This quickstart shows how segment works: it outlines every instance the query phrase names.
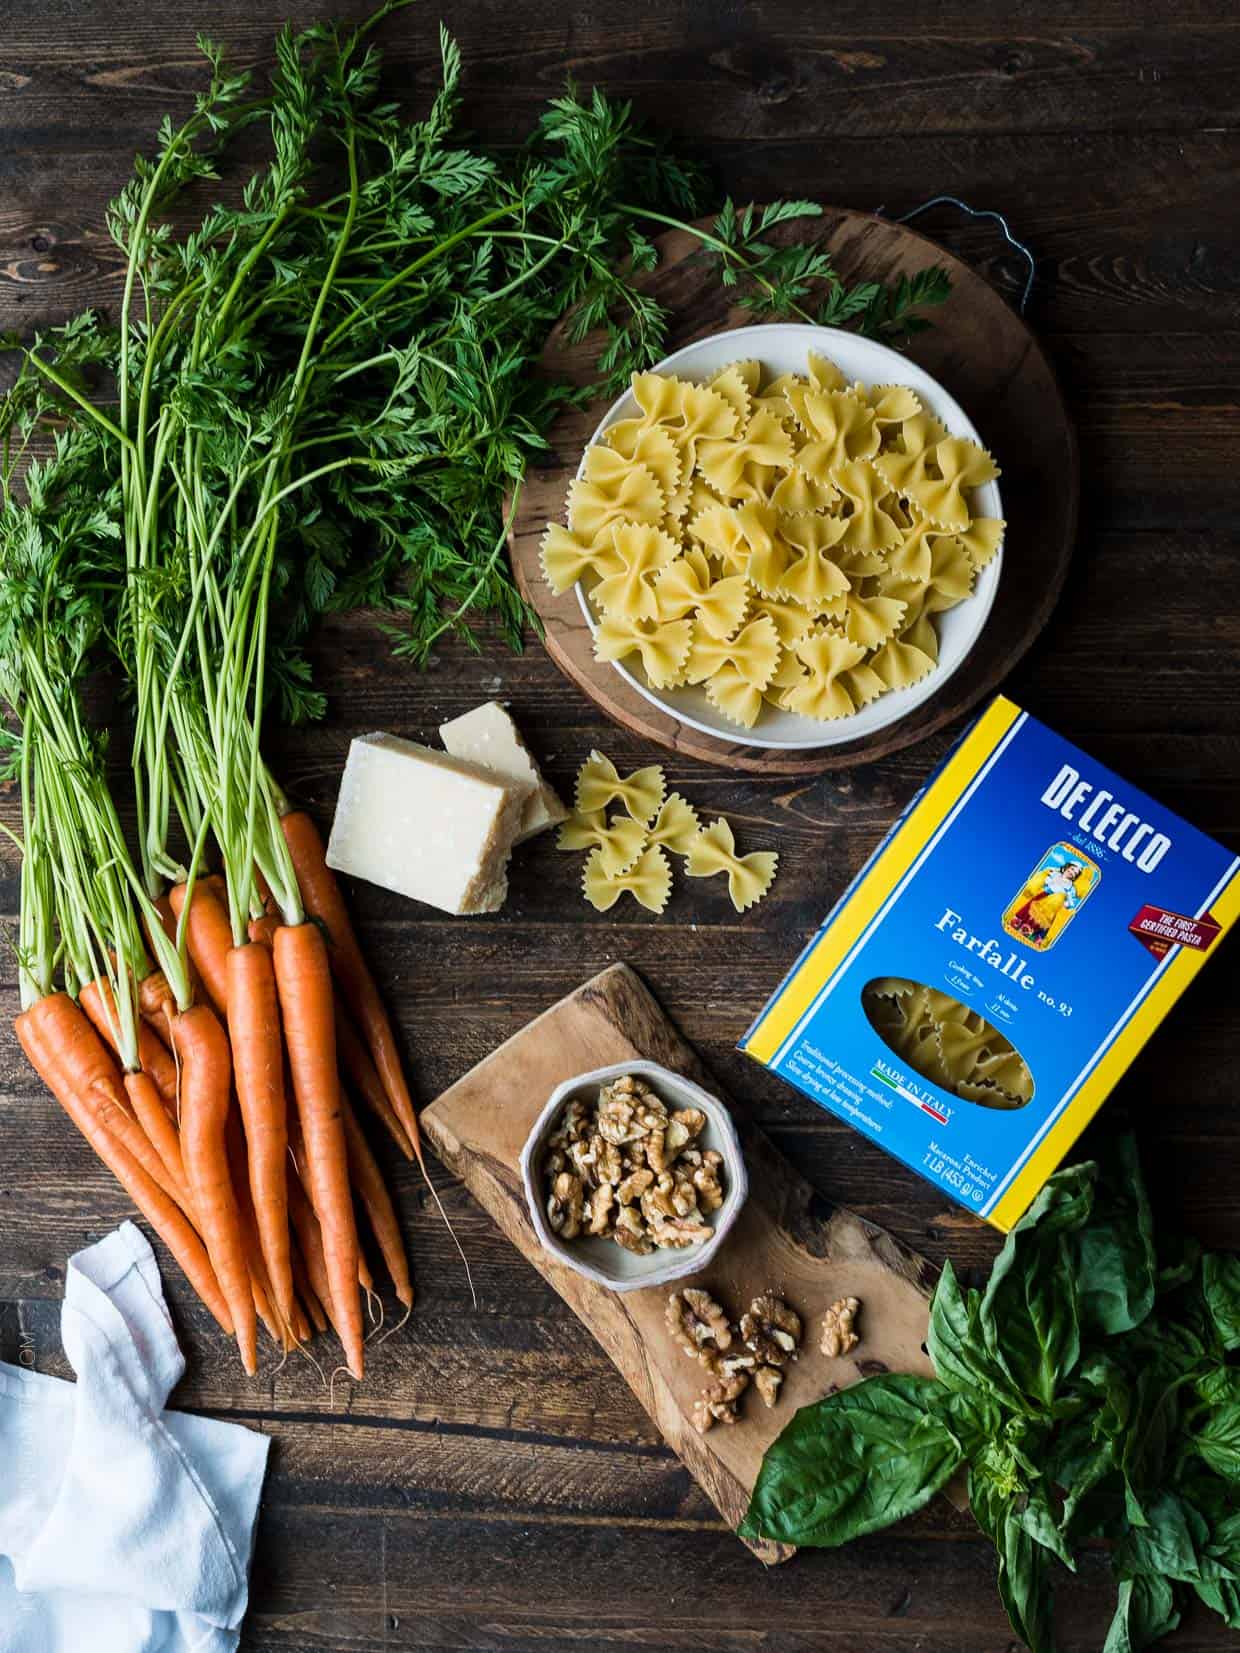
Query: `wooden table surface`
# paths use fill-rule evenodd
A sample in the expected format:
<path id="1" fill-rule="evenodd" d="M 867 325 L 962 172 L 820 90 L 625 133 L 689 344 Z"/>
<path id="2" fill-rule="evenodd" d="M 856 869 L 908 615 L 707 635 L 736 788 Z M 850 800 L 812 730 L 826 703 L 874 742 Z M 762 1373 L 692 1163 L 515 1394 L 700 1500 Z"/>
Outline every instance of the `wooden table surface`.
<path id="1" fill-rule="evenodd" d="M 1042 260 L 1031 316 L 1063 377 L 1082 439 L 1083 518 L 1076 560 L 1051 627 L 1007 687 L 1020 702 L 1224 842 L 1240 844 L 1240 561 L 1236 533 L 1240 355 L 1240 30 L 1224 0 L 1183 0 L 1154 20 L 1120 0 L 908 8 L 885 0 L 741 4 L 459 0 L 444 10 L 465 51 L 469 118 L 494 139 L 522 133 L 568 73 L 621 94 L 701 150 L 740 199 L 792 192 L 900 214 L 940 189 L 1004 211 Z M 987 1546 L 942 1502 L 899 1530 L 768 1573 L 731 1537 L 565 1306 L 442 1171 L 443 1197 L 471 1259 L 478 1301 L 418 1180 L 400 1167 L 396 1176 L 416 1267 L 419 1305 L 412 1323 L 375 1352 L 366 1385 L 333 1401 L 304 1362 L 250 1383 L 169 1268 L 165 1271 L 190 1365 L 177 1402 L 265 1430 L 274 1440 L 243 1647 L 251 1653 L 321 1650 L 641 1648 L 993 1653 L 1011 1646 Z M 356 904 L 365 942 L 406 1038 L 418 1093 L 426 1101 L 548 1003 L 613 959 L 638 968 L 720 1076 L 810 1179 L 935 1258 L 982 1268 L 996 1249 L 990 1233 L 861 1139 L 750 1066 L 732 1047 L 811 929 L 943 751 L 954 730 L 889 760 L 816 781 L 743 780 L 674 759 L 669 780 L 702 808 L 727 812 L 750 843 L 778 845 L 783 865 L 771 899 L 740 921 L 715 887 L 683 889 L 659 923 L 625 905 L 602 917 L 580 903 L 576 867 L 543 840 L 519 856 L 507 909 L 495 918 L 456 922 L 361 889 Z M 273 0 L 181 0 L 169 7 L 109 0 L 0 0 L 0 332 L 118 298 L 118 260 L 103 231 L 103 206 L 166 110 L 183 110 L 199 78 L 193 36 L 206 27 L 248 63 L 262 60 L 285 9 Z M 422 677 L 391 661 L 374 626 L 357 619 L 322 633 L 318 661 L 332 704 L 326 724 L 282 739 L 275 770 L 326 824 L 349 737 L 380 726 L 417 739 L 486 696 L 505 696 L 561 786 L 595 743 L 624 765 L 655 757 L 605 725 L 532 644 L 520 659 L 486 636 L 481 657 L 446 647 Z M 1233 1070 L 1240 1033 L 1233 944 L 1178 1008 L 1107 1108 L 1137 1123 L 1160 1212 L 1213 1244 L 1240 1246 L 1240 1118 Z M 57 1317 L 66 1256 L 126 1216 L 126 1201 L 36 1085 L 9 1036 L 0 1041 L 0 1357 L 63 1373 Z M 392 90 L 421 104 L 434 74 L 436 8 L 421 6 L 385 28 Z M 1068 1653 L 1099 1649 L 1110 1597 L 1104 1558 L 1094 1553 L 1060 1592 Z M 991 232 L 942 215 L 924 221 L 1011 295 L 1020 270 Z M 1195 1615 L 1169 1646 L 1204 1651 L 1233 1643 L 1215 1619 Z M 5 849 L 4 917 L 17 910 L 11 853 Z M 9 953 L 1 963 L 6 1017 L 17 1005 Z M 356 8 L 295 1 L 294 17 Z"/>

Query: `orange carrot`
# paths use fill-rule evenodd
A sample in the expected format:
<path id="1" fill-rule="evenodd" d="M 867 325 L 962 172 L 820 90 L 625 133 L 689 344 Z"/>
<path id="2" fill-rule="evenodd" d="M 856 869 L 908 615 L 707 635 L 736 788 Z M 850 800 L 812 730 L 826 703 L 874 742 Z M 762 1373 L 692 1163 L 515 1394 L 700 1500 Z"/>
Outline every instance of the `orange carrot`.
<path id="1" fill-rule="evenodd" d="M 175 946 L 177 942 L 178 920 L 177 913 L 174 909 L 169 895 L 165 894 L 154 901 L 164 933 Z M 188 961 L 187 968 L 193 999 L 201 1001 L 205 996 L 202 983 L 191 957 Z M 170 1032 L 166 1036 L 161 1029 L 161 1034 L 170 1044 L 171 1038 Z M 175 1013 L 175 1004 L 169 1007 L 169 1014 Z"/>
<path id="2" fill-rule="evenodd" d="M 319 920 L 330 938 L 331 967 L 366 1043 L 390 1101 L 421 1163 L 422 1158 L 418 1126 L 391 1024 L 359 946 L 338 883 L 327 863 L 322 839 L 311 818 L 299 810 L 282 816 L 281 825 L 294 867 L 307 917 Z"/>
<path id="3" fill-rule="evenodd" d="M 100 1122 L 120 1143 L 157 1186 L 189 1216 L 188 1189 L 171 1175 L 143 1128 L 137 1122 L 117 1064 L 79 1005 L 74 1007 L 74 1017 L 59 1016 L 61 1035 L 68 1043 L 63 1057 L 69 1068 L 78 1098 L 98 1116 Z M 41 1003 L 53 1003 L 58 996 L 53 995 Z"/>
<path id="4" fill-rule="evenodd" d="M 182 1203 L 188 1208 L 191 1204 L 177 1126 L 170 1117 L 154 1081 L 144 1069 L 123 1074 L 123 1082 L 136 1118 L 183 1197 Z"/>
<path id="5" fill-rule="evenodd" d="M 91 1033 L 77 1006 L 63 993 L 48 996 L 15 1018 L 15 1029 L 24 1050 L 33 1067 L 100 1158 L 112 1172 L 177 1261 L 193 1289 L 224 1331 L 233 1335 L 234 1325 L 205 1248 L 184 1214 L 110 1130 L 100 1123 L 96 1110 L 86 1097 L 95 1080 L 89 1065 L 74 1061 L 83 1046 L 74 1025 L 76 1019 Z"/>
<path id="6" fill-rule="evenodd" d="M 273 945 L 275 929 L 279 926 L 281 920 L 278 913 L 267 913 L 258 918 L 252 918 L 248 925 L 248 932 L 251 942 L 263 945 L 269 948 Z"/>
<path id="7" fill-rule="evenodd" d="M 355 1192 L 364 1209 L 399 1299 L 407 1307 L 412 1308 L 414 1297 L 408 1262 L 396 1212 L 379 1166 L 348 1102 L 342 1100 L 350 1176 Z"/>
<path id="8" fill-rule="evenodd" d="M 158 1037 L 165 1047 L 169 1047 L 171 1021 L 176 1012 L 175 998 L 163 974 L 159 969 L 153 969 L 138 982 L 139 1008 L 144 1021 Z"/>
<path id="9" fill-rule="evenodd" d="M 286 1321 L 291 1320 L 293 1299 L 286 1187 L 287 1125 L 283 1046 L 271 949 L 251 942 L 228 950 L 226 965 L 226 1002 L 236 1088 L 245 1128 L 249 1178 L 261 1247 L 277 1306 Z"/>
<path id="10" fill-rule="evenodd" d="M 310 922 L 278 928 L 274 935 L 273 955 L 280 1008 L 298 1112 L 306 1149 L 306 1171 L 313 1205 L 321 1227 L 332 1300 L 349 1370 L 359 1380 L 363 1374 L 363 1325 L 357 1282 L 359 1249 L 349 1181 L 347 1151 L 336 1060 L 332 988 L 325 943 L 317 926 Z"/>
<path id="11" fill-rule="evenodd" d="M 316 1332 L 323 1332 L 327 1330 L 328 1321 L 321 1301 L 311 1282 L 306 1263 L 299 1247 L 294 1250 L 294 1277 L 298 1301 L 302 1305 Z"/>
<path id="12" fill-rule="evenodd" d="M 251 1376 L 257 1372 L 255 1307 L 237 1199 L 230 1174 L 226 1142 L 231 1083 L 230 1051 L 223 1027 L 207 1005 L 195 1005 L 175 1017 L 172 1032 L 181 1067 L 181 1116 L 182 1150 L 197 1219 L 211 1259 L 234 1320 L 243 1366 Z"/>
<path id="13" fill-rule="evenodd" d="M 225 1016 L 227 1003 L 227 954 L 232 945 L 232 934 L 226 905 L 212 880 L 201 879 L 195 884 L 186 923 L 188 953 L 206 990 L 206 996 L 219 1016 Z M 169 893 L 172 909 L 179 921 L 185 904 L 186 886 L 178 883 Z"/>
<path id="14" fill-rule="evenodd" d="M 413 1160 L 414 1149 L 392 1106 L 369 1052 L 357 1033 L 347 1012 L 337 996 L 335 1007 L 335 1022 L 338 1056 L 342 1075 L 385 1127 L 406 1158 Z"/>
<path id="15" fill-rule="evenodd" d="M 289 1128 L 289 1144 L 294 1166 L 298 1173 L 298 1178 L 290 1179 L 290 1192 L 300 1177 L 302 1189 L 308 1199 L 310 1195 L 305 1143 L 295 1111 L 290 1117 Z M 365 1293 L 374 1291 L 374 1278 L 359 1239 L 358 1254 L 358 1284 Z M 344 1116 L 343 1111 L 347 1104 L 342 1094 L 342 1121 Z"/>
<path id="16" fill-rule="evenodd" d="M 165 1107 L 171 1109 L 174 1117 L 177 1103 L 176 1066 L 167 1049 L 151 1029 L 140 1022 L 137 1029 L 139 1064 L 152 1080 Z M 120 1055 L 113 1029 L 119 1034 L 119 1023 L 111 986 L 106 976 L 99 976 L 95 981 L 84 984 L 79 993 L 79 1001 L 96 1030 L 116 1055 Z"/>
<path id="17" fill-rule="evenodd" d="M 333 1327 L 338 1332 L 323 1249 L 321 1230 L 308 1197 L 300 1182 L 294 1178 L 289 1182 L 289 1204 L 290 1218 L 297 1235 L 300 1254 L 305 1266 L 308 1281 Z"/>

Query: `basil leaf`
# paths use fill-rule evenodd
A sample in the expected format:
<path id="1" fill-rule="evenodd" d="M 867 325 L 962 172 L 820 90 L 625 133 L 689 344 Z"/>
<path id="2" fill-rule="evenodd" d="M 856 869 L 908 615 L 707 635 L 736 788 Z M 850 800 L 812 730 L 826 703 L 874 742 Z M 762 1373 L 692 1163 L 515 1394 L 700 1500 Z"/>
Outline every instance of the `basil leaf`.
<path id="1" fill-rule="evenodd" d="M 1224 1349 L 1230 1351 L 1240 1347 L 1240 1259 L 1209 1252 L 1202 1258 L 1202 1285 L 1206 1305 L 1211 1321 Z"/>
<path id="2" fill-rule="evenodd" d="M 1133 1138 L 1124 1136 L 1101 1171 L 1090 1221 L 1077 1235 L 1074 1248 L 1078 1287 L 1078 1315 L 1085 1334 L 1112 1335 L 1132 1330 L 1146 1319 L 1154 1304 L 1158 1274 L 1152 1215 Z"/>
<path id="3" fill-rule="evenodd" d="M 1194 1506 L 1171 1490 L 1162 1490 L 1147 1500 L 1144 1507 L 1148 1525 L 1130 1531 L 1115 1553 L 1115 1567 L 1122 1576 L 1145 1574 L 1189 1582 L 1206 1582 L 1227 1576 L 1230 1570 L 1228 1564 L 1207 1553 L 1209 1530 L 1207 1522 Z"/>
<path id="4" fill-rule="evenodd" d="M 1026 1642 L 1033 1653 L 1055 1653 L 1051 1595 L 1046 1563 L 1047 1551 L 1034 1541 L 1021 1525 L 1012 1497 L 1002 1483 L 974 1469 L 969 1476 L 969 1498 L 975 1520 L 996 1547 L 998 1567 L 998 1588 L 1014 1632 Z"/>
<path id="5" fill-rule="evenodd" d="M 1030 1491 L 1022 1506 L 1017 1509 L 1015 1518 L 1022 1529 L 1034 1542 L 1052 1553 L 1071 1571 L 1076 1571 L 1075 1559 L 1044 1490 L 1037 1486 Z"/>
<path id="6" fill-rule="evenodd" d="M 978 1318 L 990 1356 L 1004 1368 L 1019 1392 L 1042 1408 L 1051 1407 L 1061 1381 L 1073 1370 L 1080 1353 L 1077 1287 L 1072 1254 L 1061 1238 L 1078 1230 L 1091 1212 L 1097 1166 L 1088 1162 L 1051 1178 L 1019 1224 L 1009 1233 L 981 1301 Z"/>
<path id="7" fill-rule="evenodd" d="M 1016 1409 L 1023 1407 L 1023 1400 L 1003 1366 L 988 1353 L 980 1324 L 980 1293 L 973 1290 L 964 1293 L 949 1259 L 944 1265 L 931 1305 L 927 1348 L 940 1381 L 950 1389 L 966 1394 L 989 1393 L 1008 1407 Z"/>
<path id="8" fill-rule="evenodd" d="M 1144 1575 L 1122 1581 L 1119 1587 L 1117 1606 L 1101 1653 L 1136 1653 L 1158 1641 L 1177 1627 L 1181 1618 L 1172 1584 L 1164 1578 Z"/>
<path id="9" fill-rule="evenodd" d="M 800 1410 L 767 1451 L 740 1532 L 742 1536 L 767 1538 L 801 1546 L 832 1547 L 889 1525 L 920 1508 L 947 1483 L 964 1458 L 956 1432 L 929 1405 L 940 1386 L 931 1378 L 892 1374 L 865 1380 Z"/>
<path id="10" fill-rule="evenodd" d="M 1198 1422 L 1187 1438 L 1191 1446 L 1217 1474 L 1235 1483 L 1240 1483 L 1240 1371 L 1217 1369 L 1198 1384 L 1198 1392 L 1211 1405 L 1203 1420 Z"/>
<path id="11" fill-rule="evenodd" d="M 1207 1581 L 1193 1581 L 1192 1587 L 1200 1599 L 1224 1620 L 1230 1628 L 1240 1629 L 1240 1587 L 1227 1578 Z"/>
<path id="12" fill-rule="evenodd" d="M 1054 1174 L 1005 1241 L 980 1304 L 979 1320 L 988 1348 L 1023 1388 L 1045 1402 L 1052 1398 L 1060 1357 L 1068 1357 L 1065 1372 L 1075 1361 L 1079 1346 L 1076 1285 L 1060 1238 L 1080 1230 L 1092 1211 L 1097 1166 L 1091 1161 Z"/>

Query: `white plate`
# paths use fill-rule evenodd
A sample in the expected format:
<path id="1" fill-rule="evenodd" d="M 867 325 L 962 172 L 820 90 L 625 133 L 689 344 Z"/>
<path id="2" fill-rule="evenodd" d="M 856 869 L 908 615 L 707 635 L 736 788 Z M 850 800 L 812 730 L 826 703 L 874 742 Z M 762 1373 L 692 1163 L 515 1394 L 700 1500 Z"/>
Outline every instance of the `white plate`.
<path id="1" fill-rule="evenodd" d="M 642 696 L 684 724 L 729 743 L 781 750 L 811 749 L 849 743 L 892 725 L 941 691 L 966 658 L 986 622 L 998 588 L 1003 553 L 1002 548 L 979 574 L 971 597 L 936 617 L 940 640 L 940 661 L 933 673 L 906 689 L 888 692 L 852 716 L 827 723 L 766 706 L 752 730 L 725 719 L 710 702 L 703 687 L 653 690 L 641 670 L 616 662 L 612 665 Z M 961 407 L 929 374 L 891 348 L 844 330 L 778 322 L 733 330 L 702 339 L 665 358 L 654 370 L 704 382 L 734 361 L 756 358 L 762 365 L 764 381 L 786 373 L 805 374 L 808 351 L 824 355 L 838 366 L 848 381 L 860 380 L 868 386 L 896 384 L 910 387 L 953 435 L 985 443 Z M 592 446 L 615 421 L 636 416 L 640 411 L 630 391 L 610 407 L 591 438 Z M 1003 515 L 998 485 L 990 482 L 976 491 L 977 514 L 998 518 Z M 598 625 L 580 581 L 575 590 L 591 631 Z M 585 462 L 584 452 L 576 474 L 581 477 Z"/>

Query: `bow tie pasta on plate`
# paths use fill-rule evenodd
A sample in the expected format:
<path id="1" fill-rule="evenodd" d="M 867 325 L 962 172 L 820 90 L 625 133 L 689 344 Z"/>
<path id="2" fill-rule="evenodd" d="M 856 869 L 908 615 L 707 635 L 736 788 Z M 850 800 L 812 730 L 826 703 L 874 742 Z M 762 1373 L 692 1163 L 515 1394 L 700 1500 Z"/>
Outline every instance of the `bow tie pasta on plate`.
<path id="1" fill-rule="evenodd" d="M 811 352 L 803 374 L 767 375 L 758 360 L 734 361 L 702 383 L 655 371 L 634 376 L 632 391 L 638 415 L 611 423 L 589 449 L 567 494 L 567 523 L 549 525 L 541 543 L 543 575 L 558 594 L 580 583 L 589 604 L 597 659 L 639 665 L 647 683 L 676 709 L 676 691 L 700 686 L 715 713 L 738 727 L 751 730 L 775 709 L 826 725 L 852 716 L 882 696 L 927 680 L 940 665 L 940 615 L 973 596 L 978 575 L 1001 549 L 1004 522 L 978 509 L 979 492 L 999 476 L 998 466 L 981 445 L 948 431 L 910 386 L 850 383 L 832 361 Z"/>

